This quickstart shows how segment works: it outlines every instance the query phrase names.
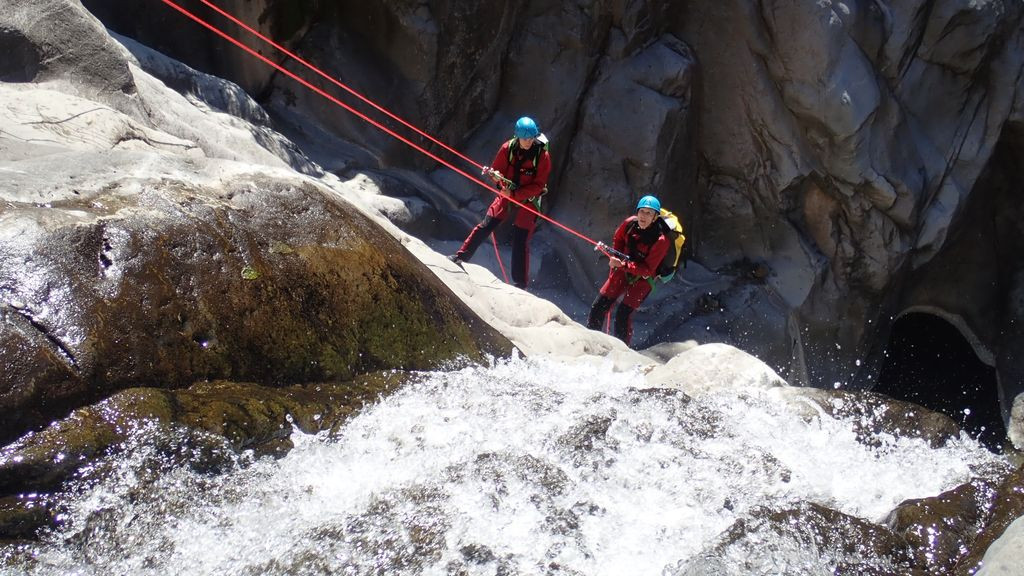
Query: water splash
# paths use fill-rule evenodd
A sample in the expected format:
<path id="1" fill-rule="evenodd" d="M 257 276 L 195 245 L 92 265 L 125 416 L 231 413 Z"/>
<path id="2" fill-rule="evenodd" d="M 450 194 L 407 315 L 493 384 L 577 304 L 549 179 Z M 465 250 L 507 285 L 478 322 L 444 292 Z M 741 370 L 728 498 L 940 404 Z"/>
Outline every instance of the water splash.
<path id="1" fill-rule="evenodd" d="M 614 373 L 610 367 L 569 365 L 541 360 L 511 359 L 491 367 L 430 374 L 353 418 L 336 438 L 293 434 L 295 448 L 282 460 L 239 458 L 209 474 L 208 467 L 168 462 L 143 433 L 133 449 L 118 458 L 105 481 L 80 485 L 67 499 L 65 528 L 8 557 L 3 573 L 56 574 L 573 574 L 604 575 L 673 573 L 673 567 L 688 565 L 690 575 L 702 552 L 732 525 L 758 509 L 814 503 L 875 523 L 904 499 L 932 496 L 967 480 L 975 469 L 999 459 L 966 437 L 935 450 L 920 440 L 876 436 L 869 445 L 858 440 L 853 424 L 822 415 L 809 420 L 770 390 L 725 391 L 692 399 L 674 390 L 645 390 L 641 375 Z M 824 566 L 822 551 L 778 541 L 760 543 L 762 557 L 786 548 L 791 566 Z M 707 568 L 742 573 L 735 567 L 707 564 Z M 743 561 L 724 555 L 713 562 Z"/>

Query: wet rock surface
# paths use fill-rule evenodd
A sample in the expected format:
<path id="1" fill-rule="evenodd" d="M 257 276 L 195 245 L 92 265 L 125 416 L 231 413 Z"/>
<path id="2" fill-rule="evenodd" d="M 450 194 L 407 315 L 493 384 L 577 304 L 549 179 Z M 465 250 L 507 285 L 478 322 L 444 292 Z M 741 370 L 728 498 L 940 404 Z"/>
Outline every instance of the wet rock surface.
<path id="1" fill-rule="evenodd" d="M 141 386 L 180 388 L 200 380 L 229 379 L 275 385 L 339 379 L 381 369 L 428 369 L 463 356 L 473 361 L 508 348 L 503 339 L 480 322 L 395 240 L 356 211 L 326 197 L 323 189 L 297 181 L 240 175 L 221 186 L 206 186 L 170 178 L 121 179 L 104 182 L 99 190 L 73 190 L 32 198 L 25 188 L 5 193 L 9 207 L 0 217 L 7 239 L 0 254 L 0 292 L 4 303 L 0 335 L 9 344 L 0 351 L 3 408 L 16 417 L 5 419 L 2 434 L 8 440 L 67 412 L 71 407 L 95 401 L 122 388 Z M 82 177 L 83 188 L 102 183 Z"/>
<path id="2" fill-rule="evenodd" d="M 353 380 L 315 383 L 275 388 L 249 383 L 222 381 L 201 382 L 182 390 L 135 388 L 119 391 L 100 403 L 75 410 L 71 415 L 6 446 L 0 453 L 0 494 L 12 494 L 0 500 L 0 538 L 32 537 L 36 530 L 52 521 L 50 493 L 60 490 L 69 479 L 99 478 L 111 471 L 105 470 L 102 461 L 124 452 L 145 428 L 155 450 L 163 457 L 163 466 L 182 465 L 213 475 L 232 468 L 239 454 L 250 450 L 255 457 L 284 455 L 291 447 L 290 435 L 296 430 L 309 434 L 335 431 L 350 415 L 415 378 L 406 372 L 391 371 L 362 375 Z"/>
<path id="3" fill-rule="evenodd" d="M 922 438 L 933 447 L 943 446 L 952 439 L 960 438 L 961 429 L 952 419 L 941 413 L 923 408 L 917 405 L 870 392 L 820 389 L 800 387 L 784 387 L 776 389 L 778 393 L 791 399 L 796 407 L 801 405 L 807 417 L 814 418 L 820 410 L 835 418 L 850 419 L 855 423 L 857 436 L 860 441 L 868 443 L 877 442 L 878 435 L 885 434 L 894 438 Z M 809 407 L 807 401 L 813 402 Z"/>
<path id="4" fill-rule="evenodd" d="M 1024 517 L 1024 466 L 1021 466 L 995 487 L 991 502 L 991 508 L 985 519 L 984 526 L 977 535 L 967 554 L 959 558 L 955 572 L 958 576 L 975 574 L 991 545 L 1003 536 L 1008 527 L 1017 520 Z M 1012 546 L 1002 554 L 1003 565 L 1007 566 L 1013 562 L 1010 558 L 1019 557 L 1019 548 L 1015 552 Z"/>
<path id="5" fill-rule="evenodd" d="M 935 497 L 905 502 L 895 509 L 882 525 L 846 515 L 817 504 L 803 503 L 788 509 L 760 509 L 752 511 L 749 519 L 740 520 L 721 535 L 718 543 L 684 564 L 666 572 L 681 575 L 691 575 L 728 572 L 726 558 L 745 557 L 747 569 L 752 573 L 767 570 L 772 573 L 813 573 L 827 566 L 839 574 L 904 575 L 973 574 L 978 569 L 981 556 L 992 542 L 986 534 L 1002 532 L 1008 524 L 998 519 L 1021 513 L 995 501 L 998 481 L 977 479 Z M 774 555 L 766 555 L 757 543 L 768 537 L 778 542 Z M 1005 484 L 1014 485 L 1019 492 L 1019 471 L 1005 479 L 1000 493 L 1005 494 Z M 801 564 L 799 550 L 814 550 L 814 559 L 807 564 Z M 992 479 L 1002 476 L 998 471 L 993 471 Z"/>
<path id="6" fill-rule="evenodd" d="M 679 576 L 715 573 L 732 574 L 727 568 L 726 557 L 746 557 L 744 566 L 751 573 L 800 573 L 829 568 L 840 574 L 852 573 L 876 576 L 915 574 L 907 546 L 902 538 L 885 528 L 813 503 L 802 503 L 792 508 L 779 510 L 763 508 L 752 511 L 749 519 L 740 520 L 722 534 L 718 543 L 681 565 L 667 569 L 665 573 Z M 820 556 L 807 565 L 799 562 L 800 555 L 792 553 L 800 549 L 816 551 Z M 779 543 L 771 553 L 766 553 L 757 543 L 766 537 L 775 540 Z M 867 561 L 855 560 L 861 558 L 871 558 Z"/>
<path id="7" fill-rule="evenodd" d="M 913 557 L 913 564 L 931 574 L 949 574 L 965 552 L 971 548 L 977 535 L 985 525 L 985 520 L 991 513 L 996 482 L 978 479 L 934 497 L 901 503 L 889 516 L 886 523 L 893 531 L 905 539 Z"/>

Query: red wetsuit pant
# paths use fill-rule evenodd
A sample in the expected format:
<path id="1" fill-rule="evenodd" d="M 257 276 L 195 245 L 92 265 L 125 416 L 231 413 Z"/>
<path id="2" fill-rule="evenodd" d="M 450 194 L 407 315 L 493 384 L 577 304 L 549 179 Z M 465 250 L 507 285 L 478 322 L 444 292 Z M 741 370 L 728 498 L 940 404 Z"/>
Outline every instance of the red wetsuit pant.
<path id="1" fill-rule="evenodd" d="M 604 327 L 606 318 L 611 307 L 618 298 L 622 295 L 622 300 L 616 310 L 613 333 L 617 337 L 629 345 L 632 337 L 632 316 L 635 311 L 652 291 L 651 283 L 643 278 L 627 275 L 622 269 L 616 269 L 610 273 L 591 309 L 588 321 L 588 327 L 592 329 L 600 329 Z"/>

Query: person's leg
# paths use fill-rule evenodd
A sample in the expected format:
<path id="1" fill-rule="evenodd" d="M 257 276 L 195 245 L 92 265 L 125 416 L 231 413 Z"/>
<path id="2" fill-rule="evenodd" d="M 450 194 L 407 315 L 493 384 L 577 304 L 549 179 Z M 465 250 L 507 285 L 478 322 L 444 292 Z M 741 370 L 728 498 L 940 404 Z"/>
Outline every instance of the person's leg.
<path id="1" fill-rule="evenodd" d="M 627 286 L 625 273 L 619 271 L 612 271 L 609 275 L 606 281 L 601 288 L 598 296 L 593 303 L 591 309 L 588 319 L 588 328 L 600 330 L 604 328 L 606 321 L 606 317 L 612 305 L 619 296 L 623 293 Z"/>
<path id="2" fill-rule="evenodd" d="M 632 332 L 632 316 L 636 309 L 626 305 L 624 302 L 619 304 L 616 310 L 613 334 L 629 346 L 631 342 Z"/>
<path id="3" fill-rule="evenodd" d="M 588 319 L 587 328 L 594 330 L 603 330 L 607 314 L 615 300 L 599 293 L 592 305 Z"/>
<path id="4" fill-rule="evenodd" d="M 466 261 L 470 260 L 481 243 L 501 224 L 502 220 L 486 215 L 481 223 L 474 227 L 460 248 L 452 257 L 461 261 Z"/>
<path id="5" fill-rule="evenodd" d="M 632 321 L 633 314 L 650 293 L 652 289 L 651 283 L 644 279 L 637 279 L 625 289 L 623 298 L 616 311 L 614 327 L 614 335 L 630 346 L 633 332 Z"/>
<path id="6" fill-rule="evenodd" d="M 526 229 L 513 225 L 513 239 L 511 265 L 511 274 L 513 282 L 516 286 L 524 290 L 527 288 L 529 279 L 529 244 L 532 234 L 532 230 Z"/>

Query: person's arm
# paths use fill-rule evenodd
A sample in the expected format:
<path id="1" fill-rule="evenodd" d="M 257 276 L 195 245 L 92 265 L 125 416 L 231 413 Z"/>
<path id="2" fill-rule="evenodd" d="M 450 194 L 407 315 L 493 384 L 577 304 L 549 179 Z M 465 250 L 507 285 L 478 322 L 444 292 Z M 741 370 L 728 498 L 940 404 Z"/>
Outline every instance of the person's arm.
<path id="1" fill-rule="evenodd" d="M 612 249 L 621 254 L 625 252 L 627 241 L 627 230 L 631 219 L 627 217 L 617 228 L 613 236 Z M 609 255 L 609 268 L 616 269 L 624 267 L 627 260 L 619 258 L 615 256 Z M 628 259 L 628 256 L 623 257 Z"/>
<path id="2" fill-rule="evenodd" d="M 509 149 L 508 151 L 509 143 L 507 140 L 500 147 L 490 167 L 502 177 L 507 179 L 511 179 L 511 165 L 508 159 Z M 503 187 L 507 184 L 506 179 L 495 182 Z"/>
<path id="3" fill-rule="evenodd" d="M 666 236 L 662 234 L 655 243 L 644 260 L 639 262 L 631 261 L 627 262 L 625 268 L 629 274 L 646 278 L 656 276 L 658 268 L 668 251 L 670 244 Z"/>

